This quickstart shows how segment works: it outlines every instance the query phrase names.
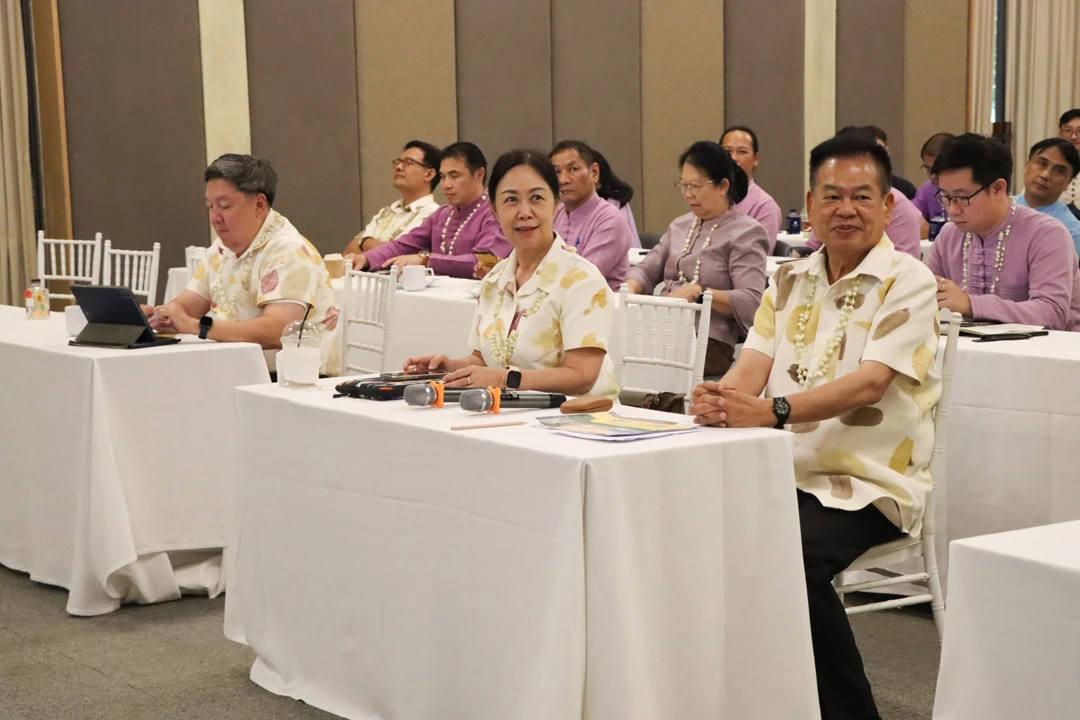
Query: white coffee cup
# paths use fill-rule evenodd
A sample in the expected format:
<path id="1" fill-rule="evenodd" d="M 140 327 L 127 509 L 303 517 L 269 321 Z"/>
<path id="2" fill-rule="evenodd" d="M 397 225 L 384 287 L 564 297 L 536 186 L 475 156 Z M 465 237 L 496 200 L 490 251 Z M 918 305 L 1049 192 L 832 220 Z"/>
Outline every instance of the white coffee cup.
<path id="1" fill-rule="evenodd" d="M 74 337 L 79 335 L 88 322 L 82 309 L 77 305 L 69 305 L 64 308 L 66 330 L 68 335 Z"/>
<path id="2" fill-rule="evenodd" d="M 434 277 L 434 269 L 418 265 L 407 265 L 402 268 L 401 281 L 403 289 L 407 291 L 418 291 L 427 288 L 427 277 Z"/>
<path id="3" fill-rule="evenodd" d="M 319 371 L 321 364 L 321 352 L 319 348 L 305 347 L 286 347 L 276 353 L 276 368 L 278 376 L 278 384 L 285 386 L 309 387 L 316 385 L 319 377 Z"/>

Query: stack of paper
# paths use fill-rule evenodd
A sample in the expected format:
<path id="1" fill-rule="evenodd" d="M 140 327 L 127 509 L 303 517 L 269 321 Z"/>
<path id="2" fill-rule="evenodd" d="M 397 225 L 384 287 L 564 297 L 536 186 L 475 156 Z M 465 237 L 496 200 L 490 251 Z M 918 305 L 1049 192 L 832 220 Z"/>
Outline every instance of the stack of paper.
<path id="1" fill-rule="evenodd" d="M 702 427 L 690 423 L 625 417 L 612 412 L 546 416 L 535 418 L 541 426 L 572 437 L 613 442 L 623 442 L 697 431 Z"/>

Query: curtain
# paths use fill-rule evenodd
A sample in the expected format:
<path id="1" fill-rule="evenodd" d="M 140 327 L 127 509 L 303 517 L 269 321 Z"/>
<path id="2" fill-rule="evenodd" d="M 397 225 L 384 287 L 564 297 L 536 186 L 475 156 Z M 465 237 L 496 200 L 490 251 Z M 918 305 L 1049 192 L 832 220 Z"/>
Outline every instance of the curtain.
<path id="1" fill-rule="evenodd" d="M 0 2 L 0 303 L 21 305 L 24 291 L 34 270 L 35 249 L 28 107 L 28 95 L 23 36 L 23 20 L 19 2 Z"/>
<path id="2" fill-rule="evenodd" d="M 968 67 L 968 94 L 967 127 L 969 131 L 989 136 L 993 130 L 991 120 L 994 98 L 994 68 L 995 46 L 995 0 L 970 0 L 969 43 L 970 59 Z"/>
<path id="3" fill-rule="evenodd" d="M 1006 106 L 1006 118 L 1013 123 L 1015 177 L 1022 184 L 1014 184 L 1014 193 L 1022 190 L 1023 165 L 1031 145 L 1045 138 L 1058 136 L 1058 118 L 1066 110 L 1080 105 L 1080 3 L 1075 0 L 1018 0 L 1008 3 Z"/>

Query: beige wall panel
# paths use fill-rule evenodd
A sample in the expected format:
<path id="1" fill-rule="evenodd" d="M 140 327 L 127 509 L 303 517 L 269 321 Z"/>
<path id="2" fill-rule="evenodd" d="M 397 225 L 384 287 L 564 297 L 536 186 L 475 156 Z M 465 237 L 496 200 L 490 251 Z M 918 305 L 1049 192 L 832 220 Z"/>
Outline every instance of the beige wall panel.
<path id="1" fill-rule="evenodd" d="M 834 134 L 836 125 L 836 0 L 805 0 L 804 83 L 805 114 L 804 121 L 804 168 L 808 168 L 808 156 L 811 149 Z M 804 181 L 808 186 L 808 177 Z"/>
<path id="2" fill-rule="evenodd" d="M 74 235 L 85 238 L 100 230 L 119 249 L 149 249 L 155 241 L 162 242 L 162 268 L 183 264 L 183 247 L 206 242 L 203 173 L 205 163 L 198 13 L 196 4 L 185 0 L 94 0 L 60 0 L 58 6 L 65 95 Z M 166 273 L 161 273 L 159 290 L 164 287 Z"/>
<path id="3" fill-rule="evenodd" d="M 836 127 L 873 124 L 882 128 L 889 135 L 889 150 L 895 164 L 894 174 L 905 176 L 902 167 L 905 148 L 904 123 L 905 115 L 904 92 L 904 0 L 837 0 L 836 67 Z M 921 184 L 922 176 L 912 176 L 912 182 Z"/>
<path id="4" fill-rule="evenodd" d="M 501 153 L 519 147 L 549 149 L 552 143 L 552 109 L 550 0 L 518 0 L 511 2 L 488 0 L 456 0 L 456 20 L 458 131 L 460 139 L 476 143 L 486 155 L 490 167 Z"/>
<path id="5" fill-rule="evenodd" d="M 47 237 L 66 238 L 72 236 L 71 200 L 67 140 L 66 115 L 57 5 L 56 0 L 33 0 L 32 5 L 34 48 L 37 82 L 37 89 L 43 172 L 42 185 L 44 200 L 44 228 Z"/>
<path id="6" fill-rule="evenodd" d="M 355 0 L 357 71 L 359 111 L 361 190 L 364 223 L 379 209 L 400 197 L 393 187 L 391 161 L 405 142 L 418 138 L 442 147 L 457 139 L 457 99 L 453 0 L 397 0 L 393 2 L 373 2 L 369 0 Z M 358 221 L 355 232 L 363 227 Z"/>
<path id="7" fill-rule="evenodd" d="M 276 206 L 322 253 L 339 251 L 352 238 L 361 220 L 354 0 L 319 0 L 317 12 L 309 4 L 290 0 L 247 0 L 245 15 L 252 153 L 271 159 L 280 176 Z"/>
<path id="8" fill-rule="evenodd" d="M 574 139 L 582 140 L 597 148 L 609 160 L 615 173 L 634 187 L 635 195 L 631 205 L 637 218 L 641 218 L 642 208 L 641 43 L 640 0 L 552 0 L 551 9 L 552 34 L 553 140 Z"/>
<path id="9" fill-rule="evenodd" d="M 724 55 L 725 6 L 743 3 L 714 0 L 641 0 L 641 49 L 643 194 L 644 212 L 638 219 L 639 231 L 663 232 L 674 218 L 688 211 L 684 201 L 672 185 L 679 180 L 678 155 L 695 140 L 718 140 L 723 127 L 725 90 Z"/>
<path id="10" fill-rule="evenodd" d="M 904 95 L 905 115 L 904 124 L 905 146 L 902 164 L 894 155 L 894 163 L 903 167 L 904 175 L 918 184 L 926 177 L 921 168 L 920 148 L 927 138 L 938 132 L 961 133 L 965 131 L 968 51 L 968 0 L 906 0 L 905 13 Z"/>
<path id="11" fill-rule="evenodd" d="M 740 124 L 752 127 L 759 138 L 761 158 L 756 174 L 757 182 L 776 199 L 785 215 L 791 207 L 803 208 L 805 182 L 803 175 L 807 152 L 804 148 L 803 126 L 804 122 L 804 21 L 802 0 L 757 0 L 753 2 L 726 2 L 725 7 L 725 25 L 728 30 L 724 35 L 725 63 L 725 122 L 717 126 L 716 137 L 726 125 Z"/>
<path id="12" fill-rule="evenodd" d="M 227 153 L 251 153 L 251 136 L 248 91 L 248 77 L 243 0 L 199 0 L 200 41 L 207 162 Z"/>

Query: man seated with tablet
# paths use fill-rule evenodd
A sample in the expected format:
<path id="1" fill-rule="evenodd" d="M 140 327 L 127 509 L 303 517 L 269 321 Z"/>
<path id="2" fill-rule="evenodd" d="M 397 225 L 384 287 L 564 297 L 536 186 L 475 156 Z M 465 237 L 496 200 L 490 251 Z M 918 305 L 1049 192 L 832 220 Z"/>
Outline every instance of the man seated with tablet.
<path id="1" fill-rule="evenodd" d="M 306 318 L 321 330 L 322 358 L 321 375 L 336 375 L 340 365 L 336 328 L 339 312 L 326 268 L 318 252 L 283 215 L 272 209 L 278 176 L 268 161 L 248 155 L 226 154 L 214 161 L 204 172 L 209 219 L 217 236 L 197 268 L 187 289 L 172 302 L 153 308 L 144 308 L 155 331 L 194 334 L 217 341 L 258 343 L 264 350 L 270 372 L 275 372 L 275 351 L 279 349 L 282 332 L 288 323 Z"/>

